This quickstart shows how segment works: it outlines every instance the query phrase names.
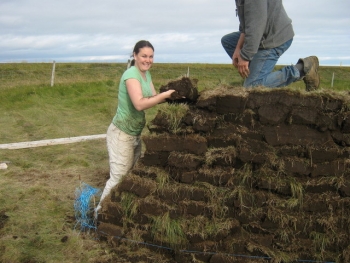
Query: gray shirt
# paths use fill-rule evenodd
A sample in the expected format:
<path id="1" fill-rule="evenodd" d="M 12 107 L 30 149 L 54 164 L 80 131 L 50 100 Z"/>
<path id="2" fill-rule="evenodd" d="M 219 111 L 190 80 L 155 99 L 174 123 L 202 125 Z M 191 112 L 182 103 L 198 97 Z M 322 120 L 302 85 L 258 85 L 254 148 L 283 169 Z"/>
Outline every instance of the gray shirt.
<path id="1" fill-rule="evenodd" d="M 243 59 L 250 61 L 259 49 L 268 49 L 277 47 L 294 37 L 294 33 L 292 25 L 292 21 L 288 16 L 284 8 L 281 0 L 236 0 L 236 11 L 240 21 L 239 30 L 241 33 L 245 33 L 245 40 L 241 51 L 241 55 Z"/>

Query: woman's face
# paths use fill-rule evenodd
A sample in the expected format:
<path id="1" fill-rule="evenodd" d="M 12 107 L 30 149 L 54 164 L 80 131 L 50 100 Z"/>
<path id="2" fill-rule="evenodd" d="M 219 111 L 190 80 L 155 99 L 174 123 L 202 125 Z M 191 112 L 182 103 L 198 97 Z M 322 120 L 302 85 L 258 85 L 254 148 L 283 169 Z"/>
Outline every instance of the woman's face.
<path id="1" fill-rule="evenodd" d="M 149 47 L 144 47 L 139 49 L 139 53 L 138 54 L 134 53 L 135 65 L 141 72 L 144 72 L 150 69 L 153 63 L 153 59 L 154 53 L 153 49 Z"/>

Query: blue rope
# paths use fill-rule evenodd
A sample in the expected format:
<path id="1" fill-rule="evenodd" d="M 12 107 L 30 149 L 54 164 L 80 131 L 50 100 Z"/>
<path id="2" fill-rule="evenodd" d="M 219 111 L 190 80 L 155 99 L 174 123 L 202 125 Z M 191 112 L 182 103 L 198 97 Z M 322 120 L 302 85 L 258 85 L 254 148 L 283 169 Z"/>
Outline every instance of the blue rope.
<path id="1" fill-rule="evenodd" d="M 74 206 L 76 222 L 74 229 L 79 226 L 81 231 L 89 230 L 92 229 L 97 230 L 94 217 L 94 207 L 91 202 L 93 197 L 97 197 L 101 194 L 99 189 L 93 187 L 85 183 L 81 183 L 81 186 L 76 189 L 75 194 L 75 199 Z"/>
<path id="2" fill-rule="evenodd" d="M 190 251 L 192 250 L 179 250 L 179 252 L 184 253 L 194 254 L 213 255 L 218 254 L 227 256 L 232 257 L 238 257 L 254 259 L 265 259 L 270 260 L 273 258 L 269 257 L 253 256 L 237 254 L 220 253 L 214 252 Z M 115 238 L 133 243 L 135 243 L 152 247 L 154 247 L 166 250 L 175 251 L 174 249 L 167 247 L 157 245 L 139 241 L 127 239 L 128 238 L 124 238 L 117 236 L 112 236 Z M 295 261 L 298 262 L 319 263 L 335 263 L 337 262 L 319 261 L 309 260 L 305 260 L 300 259 Z M 111 236 L 106 233 L 102 231 L 98 232 L 104 235 L 109 236 Z"/>

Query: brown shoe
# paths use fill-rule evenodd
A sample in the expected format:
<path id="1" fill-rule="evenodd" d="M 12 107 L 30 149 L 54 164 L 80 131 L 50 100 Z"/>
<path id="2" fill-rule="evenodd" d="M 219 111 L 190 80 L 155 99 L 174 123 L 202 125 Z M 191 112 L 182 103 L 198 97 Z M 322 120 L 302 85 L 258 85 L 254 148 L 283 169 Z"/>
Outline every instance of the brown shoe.
<path id="1" fill-rule="evenodd" d="M 310 56 L 299 60 L 298 62 L 302 62 L 304 66 L 303 70 L 305 74 L 306 75 L 302 78 L 306 86 L 306 91 L 318 90 L 320 82 L 320 77 L 318 73 L 319 63 L 319 59 L 315 56 Z"/>

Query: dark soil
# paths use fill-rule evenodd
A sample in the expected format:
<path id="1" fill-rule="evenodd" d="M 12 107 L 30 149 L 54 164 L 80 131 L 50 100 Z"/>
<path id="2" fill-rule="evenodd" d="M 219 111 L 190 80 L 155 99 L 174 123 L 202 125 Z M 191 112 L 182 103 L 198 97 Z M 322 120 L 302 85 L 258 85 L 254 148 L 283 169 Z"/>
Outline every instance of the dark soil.
<path id="1" fill-rule="evenodd" d="M 164 92 L 170 90 L 174 90 L 177 92 L 172 93 L 171 99 L 167 100 L 170 102 L 183 103 L 187 103 L 196 102 L 196 101 L 198 97 L 198 93 L 197 84 L 198 80 L 194 79 L 191 79 L 187 77 L 183 77 L 183 78 L 177 80 L 171 81 L 166 85 L 161 86 L 160 88 L 160 92 Z"/>
<path id="2" fill-rule="evenodd" d="M 8 217 L 5 212 L 6 211 L 0 211 L 0 229 L 4 227 L 5 224 L 8 219 Z"/>

